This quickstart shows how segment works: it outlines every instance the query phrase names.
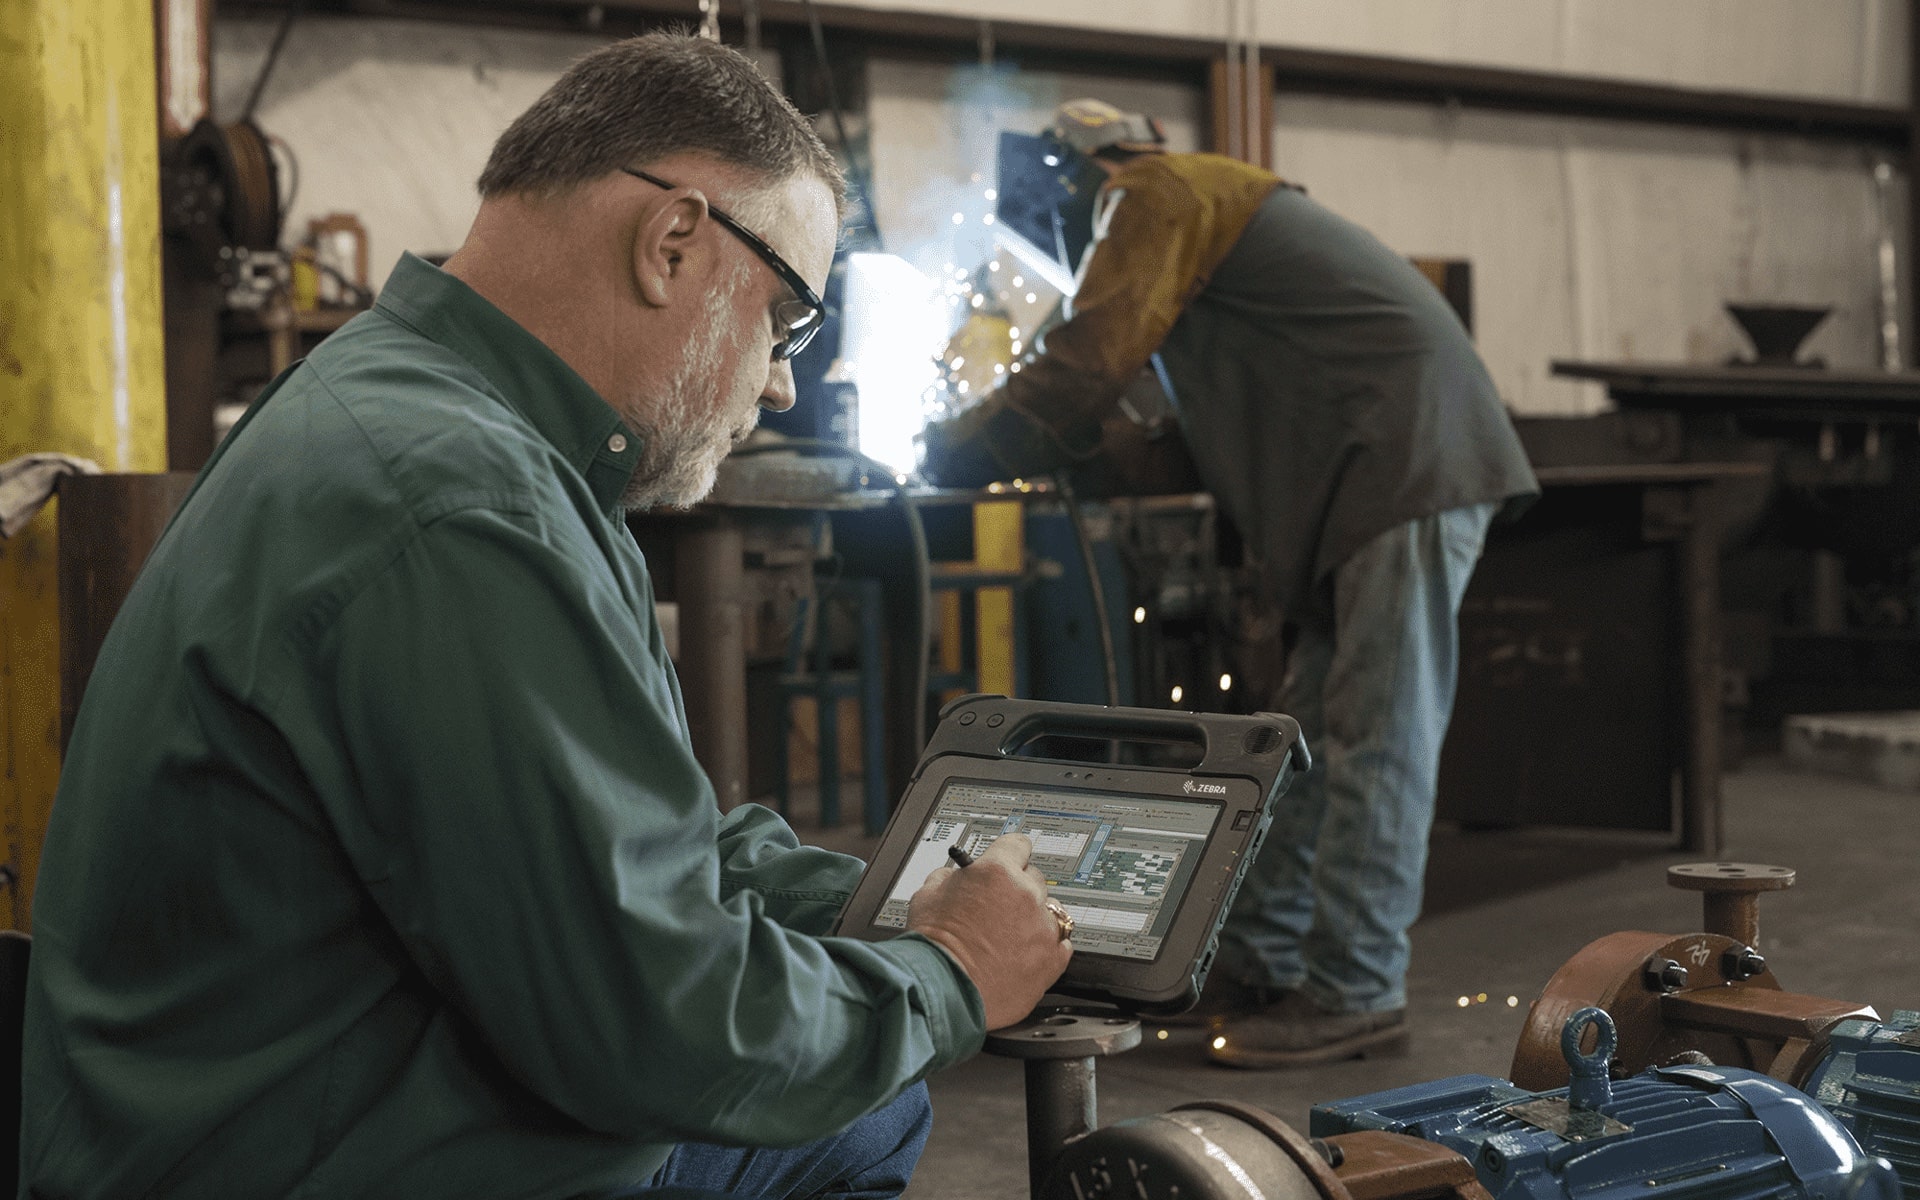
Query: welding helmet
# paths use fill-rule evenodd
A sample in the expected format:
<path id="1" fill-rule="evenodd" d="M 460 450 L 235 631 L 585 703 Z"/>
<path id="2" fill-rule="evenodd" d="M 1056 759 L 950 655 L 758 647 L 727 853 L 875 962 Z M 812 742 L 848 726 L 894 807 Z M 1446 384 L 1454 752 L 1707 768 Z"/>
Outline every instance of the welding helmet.
<path id="1" fill-rule="evenodd" d="M 1058 108 L 1048 132 L 1058 140 L 1087 155 L 1111 149 L 1135 152 L 1164 151 L 1166 141 L 1164 130 L 1156 118 L 1142 114 L 1125 112 L 1107 103 L 1092 98 L 1067 101 Z"/>
<path id="2" fill-rule="evenodd" d="M 1075 272 L 1092 237 L 1095 202 L 1105 177 L 1092 156 L 1109 148 L 1135 151 L 1163 149 L 1165 138 L 1157 121 L 1144 115 L 1127 113 L 1097 100 L 1083 99 L 1061 104 L 1047 130 L 1036 135 L 1007 132 L 999 134 L 996 217 L 1019 256 L 1063 293 L 1071 294 Z"/>

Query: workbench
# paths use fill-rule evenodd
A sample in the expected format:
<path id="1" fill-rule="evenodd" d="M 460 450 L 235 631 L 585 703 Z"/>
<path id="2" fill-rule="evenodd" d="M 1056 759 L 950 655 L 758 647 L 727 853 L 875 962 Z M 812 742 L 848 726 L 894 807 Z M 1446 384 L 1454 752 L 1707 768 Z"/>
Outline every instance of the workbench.
<path id="1" fill-rule="evenodd" d="M 656 510 L 632 514 L 628 522 L 648 554 L 657 583 L 665 579 L 662 597 L 678 604 L 680 653 L 676 664 L 695 754 L 708 775 L 723 811 L 749 799 L 748 625 L 751 607 L 745 565 L 756 544 L 823 516 L 833 520 L 845 575 L 878 578 L 894 642 L 912 635 L 911 620 L 919 605 L 904 522 L 892 514 L 901 502 L 895 490 L 863 489 L 805 499 L 736 496 L 708 499 L 690 510 Z M 919 673 L 907 655 L 888 652 L 886 675 L 886 773 L 889 794 L 898 794 L 919 759 L 921 732 L 910 728 Z M 1043 488 L 1027 492 L 996 486 L 996 490 L 908 488 L 904 497 L 918 509 L 1018 500 L 1030 494 L 1048 495 Z M 781 730 L 759 730 L 760 736 L 785 736 Z"/>

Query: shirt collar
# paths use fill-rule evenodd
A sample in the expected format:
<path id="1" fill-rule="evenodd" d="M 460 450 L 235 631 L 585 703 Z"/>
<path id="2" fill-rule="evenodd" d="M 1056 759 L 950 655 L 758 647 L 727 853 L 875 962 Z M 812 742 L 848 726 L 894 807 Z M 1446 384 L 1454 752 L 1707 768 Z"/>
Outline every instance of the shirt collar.
<path id="1" fill-rule="evenodd" d="M 584 477 L 603 510 L 613 512 L 640 459 L 641 442 L 604 400 L 553 350 L 462 281 L 410 253 L 404 253 L 379 294 L 375 307 L 418 333 L 460 354 L 484 375 L 505 402 L 538 430 Z"/>

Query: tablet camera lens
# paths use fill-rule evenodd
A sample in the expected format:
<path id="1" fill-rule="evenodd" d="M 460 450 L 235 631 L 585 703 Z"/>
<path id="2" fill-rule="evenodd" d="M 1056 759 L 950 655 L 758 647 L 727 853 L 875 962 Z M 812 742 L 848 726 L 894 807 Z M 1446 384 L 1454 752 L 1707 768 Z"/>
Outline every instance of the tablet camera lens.
<path id="1" fill-rule="evenodd" d="M 1245 753 L 1252 755 L 1266 754 L 1271 752 L 1279 745 L 1280 737 L 1278 729 L 1272 726 L 1259 726 L 1247 733 L 1244 743 Z"/>

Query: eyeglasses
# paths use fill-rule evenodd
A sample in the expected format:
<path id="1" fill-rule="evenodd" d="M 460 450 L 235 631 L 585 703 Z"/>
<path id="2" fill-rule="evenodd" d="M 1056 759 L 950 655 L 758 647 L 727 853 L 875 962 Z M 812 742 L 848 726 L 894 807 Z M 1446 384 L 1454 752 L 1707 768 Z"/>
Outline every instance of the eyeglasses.
<path id="1" fill-rule="evenodd" d="M 771 356 L 774 362 L 789 359 L 801 352 L 811 341 L 824 322 L 824 303 L 796 270 L 791 266 L 766 242 L 727 213 L 709 203 L 708 213 L 756 254 L 787 284 L 797 298 L 777 303 L 772 311 L 777 330 L 785 332 L 772 347 Z M 674 190 L 679 186 L 634 168 L 621 167 L 625 173 L 665 189 Z"/>

